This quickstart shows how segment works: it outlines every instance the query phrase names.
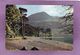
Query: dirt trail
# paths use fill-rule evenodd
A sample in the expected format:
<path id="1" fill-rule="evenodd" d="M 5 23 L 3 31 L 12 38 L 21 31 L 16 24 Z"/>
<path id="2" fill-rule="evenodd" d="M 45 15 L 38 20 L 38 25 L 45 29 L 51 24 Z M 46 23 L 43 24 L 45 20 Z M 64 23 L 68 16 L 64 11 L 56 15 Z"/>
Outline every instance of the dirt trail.
<path id="1" fill-rule="evenodd" d="M 46 40 L 38 38 L 33 38 L 35 37 L 31 38 L 27 38 L 26 40 L 21 39 L 19 40 L 14 40 L 10 41 L 8 40 L 7 39 L 6 44 L 8 47 L 12 47 L 16 49 L 21 49 L 23 46 L 27 48 L 27 50 L 29 50 L 33 47 L 36 47 L 40 50 L 72 50 L 72 46 L 73 45 L 69 44 L 63 42 L 55 41 Z"/>

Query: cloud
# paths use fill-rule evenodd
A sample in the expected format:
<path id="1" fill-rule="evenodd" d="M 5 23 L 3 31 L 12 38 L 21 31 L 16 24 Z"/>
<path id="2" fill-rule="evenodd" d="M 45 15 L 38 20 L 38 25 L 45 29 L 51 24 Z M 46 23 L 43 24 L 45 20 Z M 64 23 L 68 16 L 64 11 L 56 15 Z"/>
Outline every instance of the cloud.
<path id="1" fill-rule="evenodd" d="M 67 8 L 67 6 L 63 7 L 62 5 L 43 5 L 42 7 L 41 5 L 41 10 L 52 16 L 64 16 L 66 13 L 67 12 L 65 8 Z M 68 12 L 70 12 L 69 10 Z"/>
<path id="2" fill-rule="evenodd" d="M 71 11 L 65 11 L 65 8 L 67 8 L 67 6 L 59 5 L 19 5 L 16 7 L 20 7 L 28 9 L 28 13 L 27 11 L 28 16 L 34 14 L 35 13 L 42 12 L 43 11 L 52 16 L 63 16 L 68 12 L 72 12 L 73 14 L 73 10 Z"/>
<path id="3" fill-rule="evenodd" d="M 58 9 L 59 6 L 55 5 L 54 6 L 52 5 L 45 5 L 41 6 L 42 11 L 44 11 L 49 14 L 49 15 L 54 16 L 60 15 L 61 10 Z"/>

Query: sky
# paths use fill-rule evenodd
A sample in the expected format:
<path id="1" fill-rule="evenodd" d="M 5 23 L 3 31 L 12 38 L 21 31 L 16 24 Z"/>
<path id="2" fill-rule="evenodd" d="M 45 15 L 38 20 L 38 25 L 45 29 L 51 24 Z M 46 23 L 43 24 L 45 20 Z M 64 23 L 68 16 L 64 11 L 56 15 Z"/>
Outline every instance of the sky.
<path id="1" fill-rule="evenodd" d="M 73 12 L 73 8 L 72 7 L 71 11 L 66 11 L 65 9 L 69 7 L 69 6 L 56 5 L 16 5 L 18 9 L 20 7 L 27 9 L 28 10 L 27 14 L 28 16 L 33 14 L 36 13 L 41 12 L 45 12 L 49 15 L 52 16 L 56 16 L 60 17 L 64 16 L 67 12 Z"/>

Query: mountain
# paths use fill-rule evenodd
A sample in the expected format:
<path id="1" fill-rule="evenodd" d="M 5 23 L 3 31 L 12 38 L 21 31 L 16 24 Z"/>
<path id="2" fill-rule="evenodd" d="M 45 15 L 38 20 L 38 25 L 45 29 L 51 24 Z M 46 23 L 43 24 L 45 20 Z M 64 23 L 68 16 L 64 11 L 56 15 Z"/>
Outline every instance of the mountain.
<path id="1" fill-rule="evenodd" d="M 35 21 L 33 22 L 35 22 L 38 21 L 36 22 L 41 21 L 51 21 L 53 19 L 54 22 L 58 17 L 53 17 L 44 12 L 40 12 L 38 13 L 33 14 L 29 16 L 28 17 L 31 22 Z M 55 20 L 55 18 L 56 18 L 56 19 Z"/>
<path id="2" fill-rule="evenodd" d="M 46 28 L 58 28 L 60 25 L 59 21 L 59 17 L 53 17 L 44 12 L 41 12 L 33 14 L 29 16 L 28 15 L 29 23 L 30 24 L 33 26 Z"/>

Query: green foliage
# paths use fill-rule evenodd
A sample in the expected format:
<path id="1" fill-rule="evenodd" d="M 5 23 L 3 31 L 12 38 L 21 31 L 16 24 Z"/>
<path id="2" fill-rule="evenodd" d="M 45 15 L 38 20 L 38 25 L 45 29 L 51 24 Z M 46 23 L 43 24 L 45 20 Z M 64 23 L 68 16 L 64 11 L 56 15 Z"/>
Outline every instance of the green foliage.
<path id="1" fill-rule="evenodd" d="M 12 5 L 7 5 L 6 8 L 6 18 L 8 22 L 11 21 L 18 21 L 16 20 L 20 19 L 20 13 L 19 9 L 15 8 L 17 7 L 13 5 L 11 6 Z"/>
<path id="2" fill-rule="evenodd" d="M 65 25 L 63 25 L 63 31 L 62 29 L 63 33 L 65 30 L 65 33 L 70 34 L 74 33 L 73 32 L 73 27 L 72 29 L 73 25 L 73 19 L 72 21 L 73 16 L 73 13 L 71 13 L 72 6 L 70 6 L 65 10 L 70 12 L 66 13 L 66 14 L 62 19 L 66 20 L 62 23 L 65 23 Z"/>
<path id="3" fill-rule="evenodd" d="M 17 9 L 15 5 L 7 5 L 6 8 L 6 34 L 7 36 L 11 36 L 15 35 L 14 29 L 15 30 L 13 23 L 14 24 L 15 23 L 20 19 L 21 15 L 19 9 Z"/>

